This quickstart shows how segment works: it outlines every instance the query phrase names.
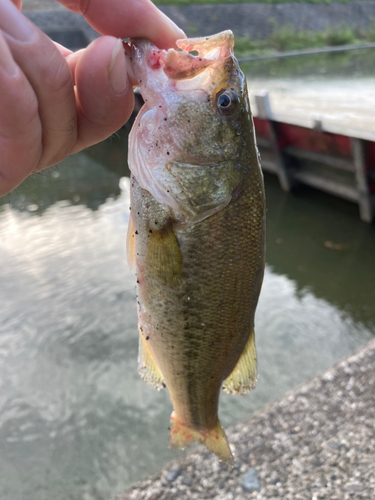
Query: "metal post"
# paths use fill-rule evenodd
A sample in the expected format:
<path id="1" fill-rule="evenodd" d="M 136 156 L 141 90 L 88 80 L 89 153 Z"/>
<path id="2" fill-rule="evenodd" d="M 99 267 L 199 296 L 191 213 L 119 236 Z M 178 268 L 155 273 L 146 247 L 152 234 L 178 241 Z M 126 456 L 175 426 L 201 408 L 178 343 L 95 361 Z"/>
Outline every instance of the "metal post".
<path id="1" fill-rule="evenodd" d="M 372 223 L 375 213 L 374 205 L 369 187 L 368 176 L 366 170 L 366 163 L 364 145 L 363 139 L 353 138 L 351 140 L 352 153 L 354 162 L 356 185 L 358 193 L 358 201 L 361 221 Z"/>

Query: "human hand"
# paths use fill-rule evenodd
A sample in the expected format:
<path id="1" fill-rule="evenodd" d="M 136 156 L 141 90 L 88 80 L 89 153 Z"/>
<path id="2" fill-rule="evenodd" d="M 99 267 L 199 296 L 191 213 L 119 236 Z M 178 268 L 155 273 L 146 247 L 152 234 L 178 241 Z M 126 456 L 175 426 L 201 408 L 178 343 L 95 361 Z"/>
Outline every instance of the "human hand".
<path id="1" fill-rule="evenodd" d="M 183 33 L 148 0 L 59 0 L 70 10 L 83 14 L 88 22 L 104 36 L 96 40 L 86 48 L 75 53 L 53 42 L 20 13 L 21 0 L 0 0 L 0 197 L 12 190 L 30 174 L 57 163 L 70 154 L 77 152 L 108 137 L 122 126 L 130 117 L 134 104 L 131 63 L 125 57 L 120 38 L 147 38 L 161 48 L 173 47 L 177 39 L 184 37 Z"/>

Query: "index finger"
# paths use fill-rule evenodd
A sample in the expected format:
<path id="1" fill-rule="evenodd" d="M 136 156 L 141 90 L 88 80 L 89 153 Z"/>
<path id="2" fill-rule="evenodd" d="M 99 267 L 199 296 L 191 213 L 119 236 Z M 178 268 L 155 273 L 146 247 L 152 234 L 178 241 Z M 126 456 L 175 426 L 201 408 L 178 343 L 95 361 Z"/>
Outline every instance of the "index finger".
<path id="1" fill-rule="evenodd" d="M 119 38 L 145 38 L 149 40 L 161 49 L 166 49 L 174 46 L 177 39 L 185 38 L 187 36 L 178 27 L 149 0 L 108 0 L 104 2 L 101 0 L 57 0 L 70 10 L 82 14 L 93 28 L 103 35 L 110 35 Z"/>

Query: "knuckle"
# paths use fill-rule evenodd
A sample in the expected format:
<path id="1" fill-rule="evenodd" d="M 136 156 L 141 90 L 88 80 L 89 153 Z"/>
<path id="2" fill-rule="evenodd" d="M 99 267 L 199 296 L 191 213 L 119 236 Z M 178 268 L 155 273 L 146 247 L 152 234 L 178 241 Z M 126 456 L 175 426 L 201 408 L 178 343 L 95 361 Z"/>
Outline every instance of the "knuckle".
<path id="1" fill-rule="evenodd" d="M 54 94 L 56 99 L 59 99 L 59 95 L 63 100 L 66 94 L 73 92 L 73 83 L 70 70 L 66 62 L 59 53 L 57 58 L 55 52 L 53 49 L 51 56 L 43 60 L 39 69 L 41 78 L 46 88 L 48 88 L 50 92 Z"/>

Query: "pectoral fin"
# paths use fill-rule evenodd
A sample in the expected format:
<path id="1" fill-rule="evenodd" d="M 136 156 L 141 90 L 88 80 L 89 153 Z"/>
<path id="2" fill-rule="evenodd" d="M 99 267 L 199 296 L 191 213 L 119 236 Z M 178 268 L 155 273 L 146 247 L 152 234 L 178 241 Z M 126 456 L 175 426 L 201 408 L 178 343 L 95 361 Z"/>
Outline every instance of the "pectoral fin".
<path id="1" fill-rule="evenodd" d="M 255 343 L 255 335 L 253 329 L 244 350 L 241 355 L 234 369 L 227 379 L 223 382 L 223 390 L 228 393 L 233 394 L 243 394 L 249 391 L 255 387 L 257 379 L 257 357 Z"/>
<path id="2" fill-rule="evenodd" d="M 142 334 L 140 334 L 139 339 L 138 367 L 138 371 L 142 379 L 158 390 L 159 390 L 165 387 L 164 378 L 147 342 Z"/>
<path id="3" fill-rule="evenodd" d="M 182 275 L 182 257 L 179 245 L 175 235 L 171 227 L 169 225 L 157 231 L 150 230 L 148 236 L 146 264 L 148 276 L 155 279 L 165 286 L 174 287 L 180 283 Z"/>

